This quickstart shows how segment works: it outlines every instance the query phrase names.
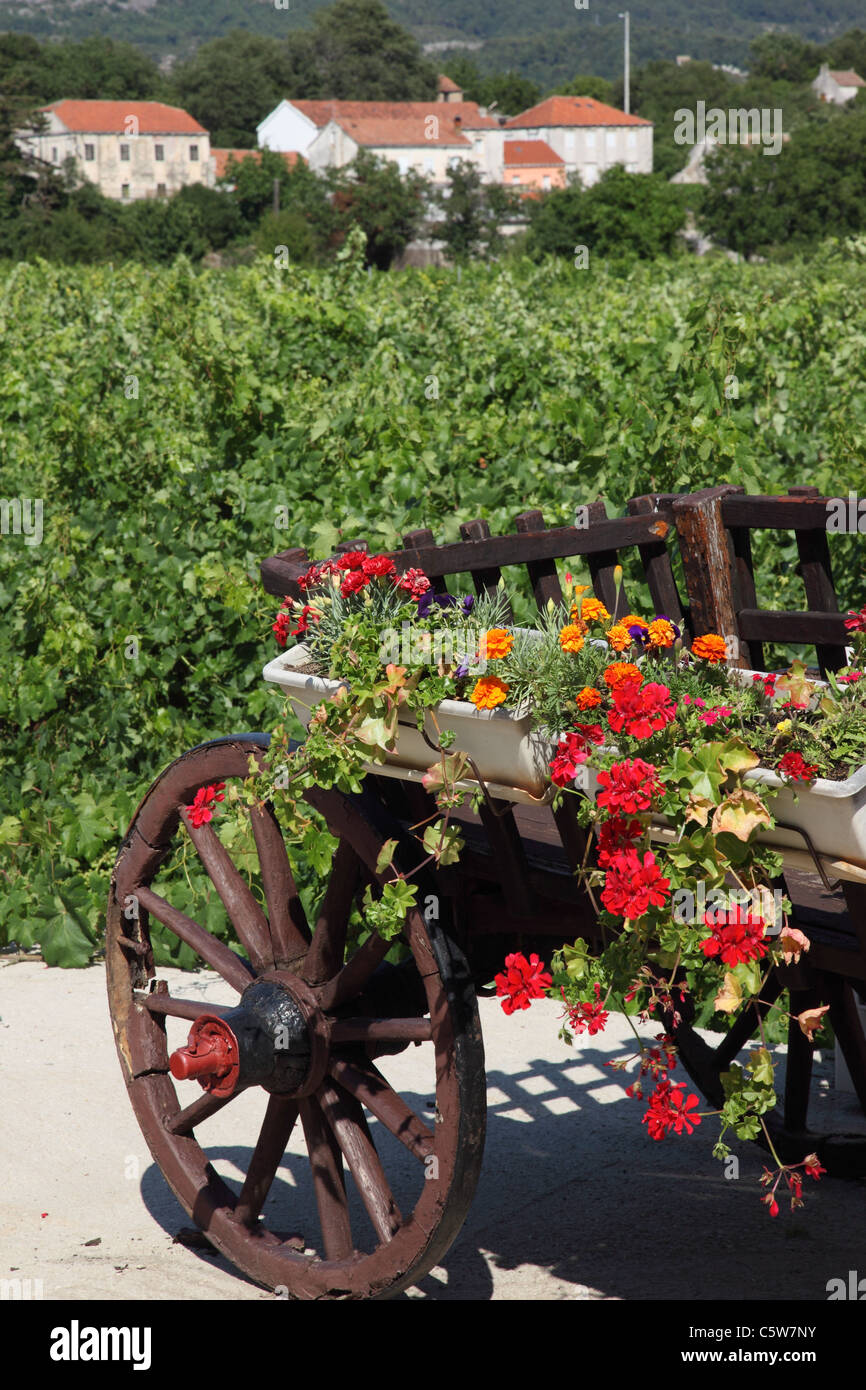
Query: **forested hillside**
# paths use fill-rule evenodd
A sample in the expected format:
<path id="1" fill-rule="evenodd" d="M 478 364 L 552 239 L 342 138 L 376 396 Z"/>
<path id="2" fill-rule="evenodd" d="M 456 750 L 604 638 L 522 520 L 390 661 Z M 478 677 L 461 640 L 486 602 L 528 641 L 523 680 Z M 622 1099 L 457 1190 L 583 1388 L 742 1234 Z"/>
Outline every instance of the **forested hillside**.
<path id="1" fill-rule="evenodd" d="M 483 0 L 440 0 L 432 7 L 419 0 L 389 0 L 388 11 L 423 43 L 451 39 L 484 43 L 477 55 L 484 69 L 514 68 L 541 83 L 557 82 L 579 70 L 611 77 L 620 72 L 622 47 L 621 0 L 591 0 L 586 9 L 577 9 L 572 0 L 506 0 L 491 6 Z M 43 0 L 38 4 L 0 0 L 0 28 L 40 37 L 85 37 L 98 34 L 136 43 L 157 58 L 183 56 L 206 41 L 240 27 L 271 37 L 308 25 L 326 0 L 288 0 L 285 9 L 268 0 L 136 0 L 132 3 L 67 0 Z M 768 30 L 788 31 L 821 43 L 865 21 L 862 0 L 720 0 L 712 6 L 697 6 L 686 0 L 631 0 L 634 61 L 645 62 L 683 52 L 720 62 L 745 63 L 750 41 Z"/>

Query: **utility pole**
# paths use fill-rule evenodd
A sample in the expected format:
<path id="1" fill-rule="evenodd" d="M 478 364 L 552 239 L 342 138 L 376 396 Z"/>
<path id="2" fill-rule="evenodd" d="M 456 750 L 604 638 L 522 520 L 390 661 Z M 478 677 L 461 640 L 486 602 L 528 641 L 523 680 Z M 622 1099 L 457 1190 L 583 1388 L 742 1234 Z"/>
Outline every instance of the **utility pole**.
<path id="1" fill-rule="evenodd" d="M 618 17 L 624 19 L 624 110 L 626 114 L 630 114 L 630 11 L 619 12 Z"/>

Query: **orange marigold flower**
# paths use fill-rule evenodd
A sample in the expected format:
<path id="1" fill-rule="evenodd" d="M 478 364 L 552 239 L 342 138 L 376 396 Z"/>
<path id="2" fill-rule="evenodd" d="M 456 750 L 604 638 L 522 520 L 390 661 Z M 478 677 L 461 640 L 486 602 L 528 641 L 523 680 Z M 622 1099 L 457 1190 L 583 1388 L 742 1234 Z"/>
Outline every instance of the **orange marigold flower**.
<path id="1" fill-rule="evenodd" d="M 571 614 L 572 619 L 580 618 L 585 622 L 603 622 L 611 616 L 602 601 L 595 597 L 589 597 L 581 600 L 572 607 Z"/>
<path id="2" fill-rule="evenodd" d="M 599 706 L 602 701 L 602 697 L 599 691 L 593 687 L 586 686 L 576 696 L 575 702 L 579 710 L 586 710 Z"/>
<path id="3" fill-rule="evenodd" d="M 572 624 L 563 628 L 559 635 L 559 642 L 561 647 L 564 651 L 568 651 L 576 653 L 582 649 L 585 639 L 580 625 Z"/>
<path id="4" fill-rule="evenodd" d="M 607 633 L 607 639 L 609 644 L 615 652 L 620 652 L 632 645 L 633 639 L 627 628 L 622 624 L 618 623 L 609 629 Z"/>
<path id="5" fill-rule="evenodd" d="M 614 689 L 624 682 L 631 681 L 641 682 L 643 678 L 640 670 L 634 663 L 616 662 L 606 668 L 603 678 L 610 689 Z"/>
<path id="6" fill-rule="evenodd" d="M 492 709 L 504 702 L 509 688 L 507 684 L 497 677 L 480 677 L 468 698 L 479 709 Z"/>
<path id="7" fill-rule="evenodd" d="M 668 619 L 659 618 L 650 623 L 648 630 L 649 642 L 651 647 L 660 648 L 670 648 L 676 639 L 676 633 L 673 625 Z"/>
<path id="8" fill-rule="evenodd" d="M 639 616 L 634 614 L 628 614 L 618 620 L 619 624 L 627 629 L 636 625 L 647 631 L 649 626 L 645 620 Z"/>
<path id="9" fill-rule="evenodd" d="M 694 656 L 706 660 L 712 665 L 723 661 L 727 658 L 727 645 L 724 638 L 713 633 L 700 636 L 694 639 L 691 649 Z"/>
<path id="10" fill-rule="evenodd" d="M 510 652 L 514 642 L 513 636 L 504 629 L 498 628 L 487 631 L 485 639 L 486 647 L 486 657 L 492 659 L 504 657 Z"/>

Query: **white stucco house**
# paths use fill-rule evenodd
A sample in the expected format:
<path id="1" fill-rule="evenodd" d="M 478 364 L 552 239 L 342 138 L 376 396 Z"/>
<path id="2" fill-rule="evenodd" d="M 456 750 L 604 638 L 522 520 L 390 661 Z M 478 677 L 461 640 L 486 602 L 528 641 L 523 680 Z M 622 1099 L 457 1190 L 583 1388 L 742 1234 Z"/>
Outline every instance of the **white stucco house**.
<path id="1" fill-rule="evenodd" d="M 606 170 L 617 164 L 623 165 L 629 172 L 651 173 L 653 166 L 653 123 L 591 98 L 555 95 L 504 123 L 507 134 L 518 132 L 526 139 L 544 141 L 564 162 L 566 174 L 578 173 L 585 187 L 594 184 Z"/>
<path id="2" fill-rule="evenodd" d="M 853 99 L 860 88 L 866 86 L 866 82 L 853 70 L 830 70 L 828 64 L 823 63 L 818 75 L 811 84 L 813 89 L 819 96 L 821 100 L 841 105 Z"/>
<path id="3" fill-rule="evenodd" d="M 48 122 L 45 134 L 35 135 L 21 132 L 17 143 L 59 169 L 71 157 L 80 177 L 94 183 L 105 196 L 123 201 L 153 196 L 169 196 L 189 183 L 213 184 L 213 170 L 208 132 L 184 110 L 158 102 L 64 99 L 41 108 Z"/>
<path id="4" fill-rule="evenodd" d="M 448 163 L 461 158 L 477 165 L 484 181 L 500 181 L 504 132 L 499 120 L 487 115 L 476 103 L 461 100 L 450 90 L 435 102 L 362 102 L 335 100 L 283 100 L 257 127 L 258 144 L 281 152 L 302 154 L 314 171 L 349 164 L 360 149 L 396 162 L 402 172 L 415 171 L 440 185 L 446 181 Z"/>

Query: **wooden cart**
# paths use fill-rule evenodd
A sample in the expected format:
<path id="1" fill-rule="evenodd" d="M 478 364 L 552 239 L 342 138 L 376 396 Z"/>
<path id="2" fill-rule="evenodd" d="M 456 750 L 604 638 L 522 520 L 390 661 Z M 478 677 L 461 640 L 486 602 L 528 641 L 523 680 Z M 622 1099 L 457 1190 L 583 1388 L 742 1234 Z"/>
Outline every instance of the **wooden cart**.
<path id="1" fill-rule="evenodd" d="M 268 747 L 267 735 L 246 733 L 195 747 L 162 773 L 144 797 L 118 856 L 108 908 L 107 959 L 110 1006 L 122 1068 L 145 1139 L 171 1188 L 209 1240 L 249 1277 L 292 1298 L 382 1298 L 415 1284 L 444 1254 L 462 1226 L 478 1179 L 485 1136 L 484 1058 L 476 995 L 511 950 L 537 950 L 547 962 L 553 948 L 582 936 L 596 943 L 600 930 L 588 897 L 573 877 L 586 845 L 569 796 L 560 810 L 488 798 L 479 813 L 458 812 L 467 844 L 458 866 L 422 872 L 417 909 L 406 916 L 404 961 L 386 962 L 390 944 L 374 933 L 347 950 L 347 932 L 386 840 L 397 840 L 399 867 L 410 872 L 424 856 L 411 830 L 436 807 L 417 783 L 371 774 L 358 796 L 312 788 L 306 797 L 339 842 L 316 921 L 308 922 L 276 817 L 268 807 L 250 812 L 256 864 L 238 863 L 210 824 L 194 827 L 185 810 L 200 787 L 242 778 Z M 440 593 L 451 576 L 470 574 L 478 593 L 497 584 L 504 567 L 523 566 L 538 606 L 561 597 L 556 560 L 587 567 L 596 594 L 615 611 L 614 567 L 623 560 L 646 583 L 653 606 L 692 633 L 713 630 L 740 637 L 743 665 L 760 665 L 766 640 L 814 645 L 822 671 L 844 664 L 845 633 L 830 573 L 824 500 L 803 488 L 784 498 L 753 498 L 725 486 L 689 495 L 637 497 L 623 517 L 607 518 L 603 501 L 592 504 L 580 527 L 547 529 L 539 511 L 520 515 L 513 535 L 491 537 L 484 521 L 464 524 L 459 542 L 438 546 L 429 530 L 411 532 L 393 557 L 398 568 L 422 567 Z M 813 942 L 807 963 L 770 971 L 763 1008 L 789 988 L 793 1012 L 826 1001 L 860 1101 L 866 1110 L 866 1051 L 854 994 L 866 986 L 866 870 L 811 861 L 807 848 L 784 882 L 796 923 Z M 814 1149 L 831 1174 L 866 1174 L 866 1139 L 808 1131 L 811 1047 L 796 1027 L 791 1034 L 783 1112 L 775 1120 L 774 1141 L 785 1161 L 798 1161 Z M 180 1099 L 171 1069 L 166 1024 L 187 1019 L 216 1047 L 233 1035 L 240 1043 L 241 1084 Z M 795 531 L 809 612 L 793 614 L 758 610 L 749 535 L 756 526 Z M 173 995 L 155 971 L 147 924 L 153 916 L 238 992 L 238 1006 L 221 1008 Z M 256 1085 L 266 1093 L 241 1185 L 229 1186 L 208 1160 L 208 1118 Z M 675 1031 L 683 1064 L 712 1105 L 722 1102 L 721 1075 L 758 1026 L 751 1006 L 713 1048 L 684 1019 Z M 309 1158 L 309 1184 L 298 1184 L 292 1229 L 273 1229 L 263 1210 L 294 1127 L 301 1126 Z M 191 842 L 212 891 L 186 913 L 162 878 Z M 426 1050 L 429 1108 L 385 1078 L 390 1060 L 413 1045 Z M 299 596 L 296 581 L 309 559 L 297 549 L 266 560 L 261 569 L 268 593 Z M 234 929 L 236 951 L 207 928 L 219 901 Z M 375 1145 L 367 1116 L 377 1121 Z"/>

